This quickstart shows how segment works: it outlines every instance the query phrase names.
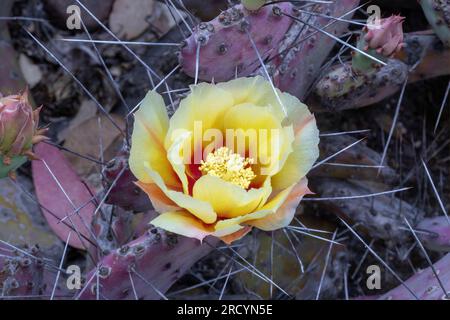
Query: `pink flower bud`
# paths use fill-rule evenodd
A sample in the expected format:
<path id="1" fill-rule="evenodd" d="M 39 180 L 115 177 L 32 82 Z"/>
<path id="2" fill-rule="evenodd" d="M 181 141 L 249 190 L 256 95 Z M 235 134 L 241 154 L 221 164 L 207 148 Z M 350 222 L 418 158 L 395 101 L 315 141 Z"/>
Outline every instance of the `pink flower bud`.
<path id="1" fill-rule="evenodd" d="M 375 49 L 377 53 L 381 54 L 386 57 L 390 57 L 401 50 L 404 45 L 404 37 L 402 25 L 404 21 L 404 17 L 398 16 L 391 16 L 391 17 L 380 20 L 378 24 L 368 26 L 364 39 L 367 43 L 367 49 Z"/>
<path id="2" fill-rule="evenodd" d="M 29 92 L 25 92 L 21 95 L 13 95 L 1 98 L 0 99 L 0 156 L 4 156 L 8 158 L 24 154 L 31 151 L 32 144 L 43 139 L 44 137 L 40 135 L 42 131 L 38 130 L 39 113 L 40 109 L 33 111 L 27 97 Z"/>

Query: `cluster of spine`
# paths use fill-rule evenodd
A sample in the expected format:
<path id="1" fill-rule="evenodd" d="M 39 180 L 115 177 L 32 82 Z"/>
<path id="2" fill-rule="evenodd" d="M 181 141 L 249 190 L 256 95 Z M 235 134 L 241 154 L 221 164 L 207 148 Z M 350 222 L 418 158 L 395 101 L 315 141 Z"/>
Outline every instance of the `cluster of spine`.
<path id="1" fill-rule="evenodd" d="M 42 295 L 46 288 L 44 284 L 44 262 L 38 247 L 33 247 L 28 250 L 20 252 L 16 250 L 12 251 L 0 248 L 0 296 L 8 297 L 21 296 L 28 297 L 37 296 Z"/>
<path id="2" fill-rule="evenodd" d="M 204 22 L 195 27 L 194 32 L 191 36 L 183 41 L 180 56 L 180 62 L 185 73 L 194 78 L 197 74 L 199 80 L 212 81 L 225 81 L 238 76 L 247 76 L 258 70 L 260 63 L 257 54 L 253 46 L 253 42 L 263 60 L 273 58 L 277 53 L 277 49 L 292 24 L 292 19 L 280 14 L 281 11 L 292 13 L 293 7 L 290 3 L 286 2 L 275 5 L 267 5 L 256 11 L 248 10 L 241 5 L 231 7 L 209 22 Z"/>
<path id="3" fill-rule="evenodd" d="M 109 299 L 163 299 L 165 293 L 175 281 L 179 279 L 193 264 L 211 251 L 215 247 L 217 239 L 207 239 L 208 245 L 199 243 L 196 239 L 180 237 L 155 228 L 150 230 L 135 240 L 113 251 L 99 262 L 99 267 L 92 270 L 86 277 L 86 284 L 79 294 L 80 299 L 95 299 L 100 291 L 102 297 Z M 97 275 L 99 286 L 97 288 Z"/>
<path id="4" fill-rule="evenodd" d="M 326 207 L 328 211 L 343 218 L 348 219 L 355 223 L 360 223 L 372 238 L 385 240 L 393 244 L 403 244 L 411 235 L 405 227 L 404 216 L 410 221 L 415 223 L 423 217 L 424 213 L 405 201 L 390 195 L 380 195 L 376 197 L 357 197 L 360 195 L 378 193 L 391 186 L 399 185 L 399 177 L 393 169 L 388 166 L 378 169 L 381 159 L 381 155 L 361 142 L 332 159 L 337 165 L 324 164 L 313 170 L 310 176 L 315 192 L 324 198 L 345 198 L 329 201 L 319 202 L 320 205 Z M 335 137 L 322 139 L 321 144 L 321 154 L 334 154 L 358 141 L 352 137 L 344 135 Z M 354 166 L 346 167 L 338 164 L 353 164 Z"/>
<path id="5" fill-rule="evenodd" d="M 327 4 L 316 4 L 308 9 L 308 12 L 294 7 L 292 17 L 294 21 L 279 48 L 277 58 L 268 63 L 268 69 L 273 71 L 274 84 L 283 91 L 288 92 L 302 100 L 309 93 L 310 88 L 317 78 L 321 70 L 322 65 L 325 63 L 336 42 L 330 35 L 339 37 L 348 30 L 348 22 L 335 20 L 327 17 L 341 17 L 346 20 L 350 20 L 353 16 L 354 10 L 359 4 L 360 0 L 344 0 Z M 301 21 L 307 22 L 307 25 Z"/>
<path id="6" fill-rule="evenodd" d="M 191 36 L 183 41 L 180 56 L 180 62 L 185 73 L 200 80 L 211 81 L 226 81 L 238 76 L 246 76 L 257 73 L 265 74 L 266 70 L 273 76 L 275 84 L 282 90 L 300 97 L 304 96 L 317 75 L 322 65 L 335 43 L 334 39 L 316 30 L 321 29 L 338 36 L 346 31 L 348 23 L 341 21 L 336 22 L 325 16 L 344 16 L 358 5 L 359 0 L 343 0 L 338 3 L 314 5 L 311 9 L 312 13 L 306 13 L 288 2 L 282 2 L 275 4 L 267 4 L 261 7 L 263 1 L 250 1 L 231 7 L 209 22 L 198 25 Z M 352 12 L 344 17 L 350 20 Z M 267 65 L 262 68 L 260 59 Z M 308 26 L 300 21 L 308 21 Z"/>
<path id="7" fill-rule="evenodd" d="M 448 217 L 444 216 L 439 216 L 424 219 L 416 225 L 415 229 L 420 242 L 428 249 L 446 253 L 443 257 L 431 266 L 423 270 L 417 272 L 404 283 L 415 293 L 416 297 L 412 296 L 405 286 L 401 285 L 389 291 L 378 298 L 380 300 L 412 300 L 417 298 L 421 300 L 450 300 L 450 252 L 450 223 Z"/>

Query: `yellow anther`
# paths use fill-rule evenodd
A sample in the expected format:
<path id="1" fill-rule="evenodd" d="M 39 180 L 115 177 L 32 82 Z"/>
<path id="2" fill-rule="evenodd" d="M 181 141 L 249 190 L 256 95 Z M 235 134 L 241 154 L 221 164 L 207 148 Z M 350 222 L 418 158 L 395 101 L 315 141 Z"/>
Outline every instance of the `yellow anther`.
<path id="1" fill-rule="evenodd" d="M 232 183 L 246 189 L 249 187 L 251 182 L 256 176 L 250 166 L 254 161 L 250 158 L 245 158 L 238 154 L 234 153 L 226 147 L 221 147 L 212 153 L 208 154 L 206 160 L 201 162 L 200 170 L 203 174 L 207 174 L 218 177 L 224 180 Z"/>

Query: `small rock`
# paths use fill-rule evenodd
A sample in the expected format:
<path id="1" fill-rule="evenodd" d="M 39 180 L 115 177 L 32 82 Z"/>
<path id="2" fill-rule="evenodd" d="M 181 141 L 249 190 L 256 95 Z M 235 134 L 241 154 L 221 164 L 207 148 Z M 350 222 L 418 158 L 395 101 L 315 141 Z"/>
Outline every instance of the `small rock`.
<path id="1" fill-rule="evenodd" d="M 43 76 L 39 66 L 35 65 L 26 55 L 22 54 L 20 54 L 19 60 L 19 64 L 23 75 L 28 85 L 32 88 L 38 84 L 41 80 Z"/>
<path id="2" fill-rule="evenodd" d="M 155 4 L 153 0 L 136 0 L 132 1 L 124 0 L 116 0 L 114 4 L 112 12 L 109 18 L 109 25 L 113 33 L 120 38 L 128 40 L 136 38 L 146 30 L 149 26 L 148 19 L 153 15 Z"/>

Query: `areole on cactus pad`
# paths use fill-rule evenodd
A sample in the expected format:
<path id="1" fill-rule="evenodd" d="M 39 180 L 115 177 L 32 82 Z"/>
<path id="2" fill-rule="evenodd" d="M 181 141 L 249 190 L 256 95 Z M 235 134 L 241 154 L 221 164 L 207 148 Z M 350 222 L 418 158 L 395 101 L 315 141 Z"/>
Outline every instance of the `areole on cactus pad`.
<path id="1" fill-rule="evenodd" d="M 315 119 L 306 106 L 293 96 L 273 88 L 268 81 L 259 76 L 251 78 L 239 78 L 225 83 L 213 84 L 202 83 L 191 87 L 191 93 L 180 104 L 173 117 L 169 120 L 162 96 L 152 91 L 148 93 L 136 114 L 129 163 L 132 171 L 138 180 L 138 184 L 149 196 L 155 208 L 161 214 L 150 223 L 168 231 L 201 240 L 209 235 L 218 237 L 229 243 L 242 237 L 254 227 L 268 231 L 278 229 L 289 225 L 303 196 L 309 193 L 306 176 L 319 155 L 319 134 Z"/>
<path id="2" fill-rule="evenodd" d="M 0 98 L 0 179 L 10 175 L 16 169 L 27 161 L 25 160 L 35 158 L 31 150 L 33 145 L 46 139 L 45 135 L 46 129 L 38 129 L 40 107 L 34 111 L 28 99 L 28 92 L 26 91 L 20 95 L 13 95 Z"/>

